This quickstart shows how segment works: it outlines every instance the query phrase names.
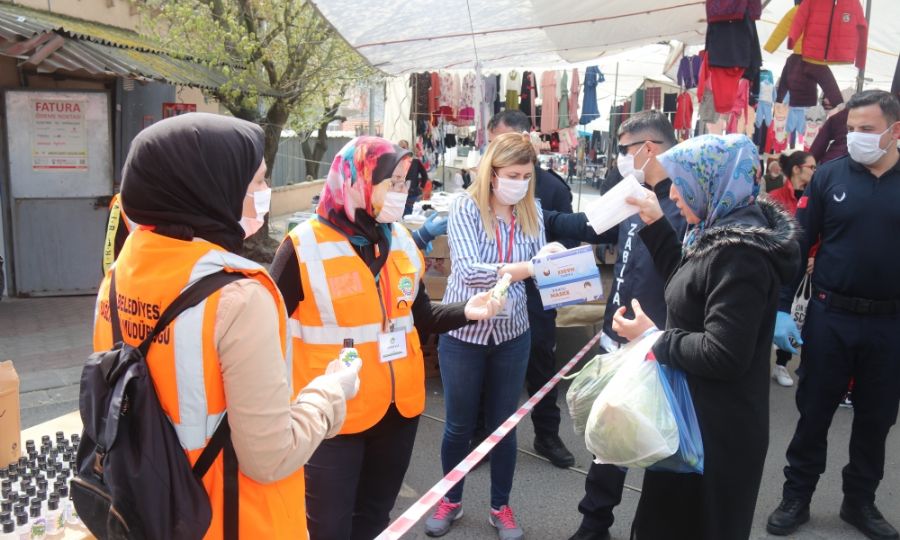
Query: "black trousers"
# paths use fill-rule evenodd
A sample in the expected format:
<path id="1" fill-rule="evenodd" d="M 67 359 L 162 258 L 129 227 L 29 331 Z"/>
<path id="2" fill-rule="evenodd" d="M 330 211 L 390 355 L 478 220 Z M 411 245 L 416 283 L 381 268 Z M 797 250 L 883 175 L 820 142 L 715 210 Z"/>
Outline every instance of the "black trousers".
<path id="1" fill-rule="evenodd" d="M 614 465 L 598 464 L 592 462 L 585 481 L 585 494 L 578 506 L 579 512 L 583 515 L 581 528 L 600 534 L 607 531 L 614 523 L 613 509 L 621 502 L 627 470 Z"/>
<path id="2" fill-rule="evenodd" d="M 886 438 L 897 417 L 900 400 L 900 314 L 888 316 L 863 316 L 831 308 L 815 297 L 809 303 L 804 329 L 796 401 L 800 416 L 794 436 L 787 450 L 786 480 L 783 490 L 784 497 L 809 501 L 826 466 L 827 435 L 835 410 L 846 391 L 851 377 L 855 379 L 853 391 L 853 420 L 849 446 L 849 463 L 843 468 L 843 490 L 845 498 L 854 502 L 874 502 L 876 490 L 884 472 Z"/>
<path id="3" fill-rule="evenodd" d="M 308 529 L 311 540 L 372 540 L 389 525 L 389 515 L 402 484 L 413 450 L 419 417 L 405 419 L 392 404 L 379 424 L 361 433 L 337 436 L 322 443 L 305 467 L 306 485 L 306 502 Z"/>
<path id="4" fill-rule="evenodd" d="M 531 347 L 526 374 L 526 389 L 529 395 L 533 395 L 556 374 L 556 310 L 544 310 L 539 294 L 532 280 L 526 280 L 526 294 L 531 334 Z M 560 410 L 557 404 L 558 390 L 555 386 L 533 409 L 531 416 L 536 437 L 558 436 L 560 417 Z"/>
<path id="5" fill-rule="evenodd" d="M 776 364 L 782 366 L 786 366 L 793 356 L 793 354 L 788 351 L 785 351 L 780 349 L 776 349 L 775 356 L 776 354 Z"/>

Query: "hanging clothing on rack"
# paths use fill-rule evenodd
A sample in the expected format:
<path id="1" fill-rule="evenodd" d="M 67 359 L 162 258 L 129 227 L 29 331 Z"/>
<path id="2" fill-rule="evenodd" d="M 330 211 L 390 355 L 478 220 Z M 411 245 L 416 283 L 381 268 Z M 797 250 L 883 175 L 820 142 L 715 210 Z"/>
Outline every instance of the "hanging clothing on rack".
<path id="1" fill-rule="evenodd" d="M 833 74 L 828 65 L 815 64 L 804 61 L 800 54 L 794 54 L 789 56 L 785 63 L 777 88 L 776 101 L 783 101 L 785 94 L 789 91 L 795 106 L 808 107 L 816 105 L 818 96 L 817 85 L 821 87 L 825 96 L 833 106 L 844 102 Z"/>
<path id="2" fill-rule="evenodd" d="M 410 108 L 410 120 L 414 121 L 426 118 L 429 113 L 429 93 L 431 85 L 431 77 L 429 73 L 414 73 L 410 75 L 409 85 L 412 89 L 412 100 Z"/>
<path id="3" fill-rule="evenodd" d="M 473 73 L 467 73 L 463 79 L 460 95 L 460 102 L 458 120 L 460 124 L 464 124 L 471 123 L 475 118 L 475 113 L 476 75 Z"/>
<path id="4" fill-rule="evenodd" d="M 563 70 L 559 83 L 559 105 L 558 116 L 559 114 L 558 127 L 562 129 L 569 127 L 569 113 L 568 86 L 569 82 L 567 73 Z"/>
<path id="5" fill-rule="evenodd" d="M 462 91 L 461 80 L 459 74 L 453 74 L 452 79 L 452 87 L 451 106 L 453 110 L 453 119 L 457 118 L 461 109 L 462 95 Z"/>
<path id="6" fill-rule="evenodd" d="M 436 126 L 440 113 L 440 100 L 439 98 L 441 93 L 440 82 L 440 75 L 436 72 L 431 72 L 430 75 L 431 82 L 428 94 L 428 110 L 430 118 L 430 122 L 432 126 Z"/>
<path id="7" fill-rule="evenodd" d="M 578 101 L 580 90 L 580 80 L 578 68 L 572 70 L 572 76 L 570 90 L 568 98 L 569 124 L 573 126 L 579 124 L 578 105 Z M 900 64 L 898 64 L 898 69 L 900 69 Z"/>
<path id="8" fill-rule="evenodd" d="M 746 120 L 748 115 L 747 110 L 749 107 L 749 81 L 745 79 L 741 79 L 738 84 L 738 88 L 734 100 L 732 108 L 728 115 L 727 125 L 726 129 L 727 133 L 737 133 L 742 130 L 741 119 Z"/>
<path id="9" fill-rule="evenodd" d="M 506 81 L 506 109 L 511 110 L 519 107 L 519 99 L 522 89 L 522 79 L 517 71 L 513 70 L 507 74 Z"/>
<path id="10" fill-rule="evenodd" d="M 650 110 L 652 109 L 661 110 L 662 106 L 662 91 L 661 87 L 646 87 L 644 94 L 644 105 L 642 110 Z"/>
<path id="11" fill-rule="evenodd" d="M 677 103 L 678 93 L 665 93 L 663 96 L 663 111 L 668 117 L 670 122 L 674 124 L 677 108 Z"/>
<path id="12" fill-rule="evenodd" d="M 582 113 L 578 123 L 583 124 L 587 124 L 600 116 L 597 103 L 596 87 L 601 82 L 603 77 L 601 72 L 597 66 L 589 66 L 585 72 L 584 91 L 584 98 L 582 106 Z"/>
<path id="13" fill-rule="evenodd" d="M 445 72 L 440 74 L 440 87 L 441 91 L 438 96 L 439 112 L 439 116 L 444 119 L 451 120 L 454 118 L 453 101 L 453 75 L 449 73 Z"/>
<path id="14" fill-rule="evenodd" d="M 558 108 L 559 104 L 557 100 L 558 91 L 557 86 L 557 76 L 555 71 L 550 70 L 542 73 L 541 78 L 542 109 L 540 127 L 541 132 L 547 134 L 552 133 L 558 130 Z"/>
<path id="15" fill-rule="evenodd" d="M 757 105 L 757 114 L 755 123 L 758 128 L 761 123 L 772 124 L 772 107 L 775 100 L 775 90 L 772 71 L 766 70 L 762 70 L 760 74 L 760 88 Z"/>
<path id="16" fill-rule="evenodd" d="M 536 105 L 535 101 L 538 96 L 538 92 L 534 73 L 525 70 L 522 75 L 522 85 L 520 97 L 519 109 L 528 116 L 530 117 L 532 125 L 532 130 L 537 130 L 538 123 L 537 120 Z"/>
<path id="17" fill-rule="evenodd" d="M 691 94 L 686 91 L 678 95 L 675 117 L 673 124 L 674 129 L 678 131 L 690 130 L 692 125 L 693 109 L 693 104 Z"/>
<path id="18" fill-rule="evenodd" d="M 691 89 L 697 87 L 699 79 L 699 72 L 702 61 L 701 56 L 696 55 L 692 56 L 684 57 L 680 61 L 677 73 L 677 84 L 686 89 Z"/>

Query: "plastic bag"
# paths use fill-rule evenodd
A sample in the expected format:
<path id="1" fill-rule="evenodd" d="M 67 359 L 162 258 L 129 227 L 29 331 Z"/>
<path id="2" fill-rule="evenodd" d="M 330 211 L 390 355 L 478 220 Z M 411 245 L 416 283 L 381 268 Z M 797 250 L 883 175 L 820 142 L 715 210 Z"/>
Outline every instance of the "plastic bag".
<path id="1" fill-rule="evenodd" d="M 812 295 L 811 286 L 811 276 L 807 272 L 804 276 L 794 296 L 791 307 L 791 314 L 797 325 L 798 329 L 802 329 L 805 319 L 808 304 Z"/>
<path id="2" fill-rule="evenodd" d="M 574 378 L 566 394 L 566 399 L 575 434 L 583 435 L 593 402 L 619 369 L 623 362 L 625 348 L 610 353 L 596 356 L 586 363 L 580 372 L 563 378 L 566 379 Z"/>
<path id="3" fill-rule="evenodd" d="M 659 374 L 677 425 L 679 434 L 679 444 L 677 453 L 647 468 L 651 470 L 664 471 L 680 473 L 694 473 L 703 474 L 704 468 L 704 449 L 699 425 L 685 374 L 679 369 L 657 363 Z"/>
<path id="4" fill-rule="evenodd" d="M 620 466 L 646 468 L 674 454 L 678 450 L 679 442 L 678 427 L 666 394 L 656 361 L 646 359 L 647 354 L 662 332 L 657 332 L 640 340 L 635 347 L 626 352 L 622 366 L 599 395 L 592 406 L 585 432 L 585 439 L 588 450 L 594 454 L 596 463 L 612 464 Z"/>

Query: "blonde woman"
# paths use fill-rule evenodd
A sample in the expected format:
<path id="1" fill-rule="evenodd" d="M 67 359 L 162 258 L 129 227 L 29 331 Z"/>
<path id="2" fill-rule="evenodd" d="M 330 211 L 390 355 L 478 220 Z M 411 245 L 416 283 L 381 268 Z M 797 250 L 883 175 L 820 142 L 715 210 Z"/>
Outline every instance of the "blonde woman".
<path id="1" fill-rule="evenodd" d="M 512 279 L 504 309 L 494 317 L 441 335 L 438 351 L 446 408 L 446 422 L 441 451 L 442 466 L 445 474 L 454 468 L 466 455 L 475 426 L 482 390 L 487 427 L 491 432 L 515 411 L 524 382 L 530 347 L 529 325 L 524 281 L 533 275 L 532 260 L 546 242 L 542 213 L 534 197 L 535 151 L 527 135 L 508 132 L 495 138 L 485 153 L 472 186 L 456 200 L 450 212 L 448 233 L 451 249 L 452 269 L 443 303 L 459 302 L 493 287 L 500 276 L 509 273 Z M 503 540 L 522 538 L 523 532 L 517 525 L 509 503 L 516 458 L 516 440 L 514 431 L 491 452 L 491 497 L 490 520 Z M 442 500 L 426 523 L 426 535 L 442 536 L 462 514 L 462 481 Z M 557 243 L 544 249 L 562 249 Z"/>

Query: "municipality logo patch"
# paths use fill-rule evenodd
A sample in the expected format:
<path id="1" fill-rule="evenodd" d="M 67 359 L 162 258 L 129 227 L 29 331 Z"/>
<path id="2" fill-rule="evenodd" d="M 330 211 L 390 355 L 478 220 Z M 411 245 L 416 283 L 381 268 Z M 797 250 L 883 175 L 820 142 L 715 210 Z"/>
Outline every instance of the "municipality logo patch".
<path id="1" fill-rule="evenodd" d="M 413 281 L 408 277 L 403 276 L 399 281 L 398 287 L 401 292 L 404 296 L 411 296 L 413 289 Z"/>

